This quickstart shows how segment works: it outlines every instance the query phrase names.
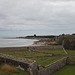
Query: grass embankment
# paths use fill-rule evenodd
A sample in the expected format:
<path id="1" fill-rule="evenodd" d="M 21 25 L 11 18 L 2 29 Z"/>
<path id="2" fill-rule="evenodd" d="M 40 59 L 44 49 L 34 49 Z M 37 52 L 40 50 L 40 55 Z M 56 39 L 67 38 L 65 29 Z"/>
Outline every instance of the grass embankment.
<path id="1" fill-rule="evenodd" d="M 0 66 L 0 75 L 30 75 L 29 72 L 25 71 L 23 71 L 12 66 L 5 64 L 1 65 Z"/>
<path id="2" fill-rule="evenodd" d="M 67 65 L 63 67 L 63 68 L 56 72 L 51 75 L 75 75 L 75 65 Z"/>
<path id="3" fill-rule="evenodd" d="M 54 53 L 54 54 L 66 54 L 64 53 L 63 49 L 60 48 L 59 49 L 57 48 L 57 49 L 38 49 L 33 51 L 28 51 L 28 50 L 0 50 L 0 53 L 3 53 L 3 54 L 13 55 L 13 56 L 17 56 L 17 57 L 23 57 L 23 58 L 26 58 L 26 57 L 31 57 L 31 56 L 46 56 L 46 55 L 51 55 L 51 54 L 45 54 L 46 51 L 47 53 Z M 44 66 L 50 64 L 50 63 L 57 61 L 58 59 L 64 58 L 62 56 L 40 57 L 39 58 L 30 58 L 30 59 L 35 60 L 36 60 L 38 65 L 41 65 Z M 29 58 L 28 59 L 29 59 Z"/>
<path id="4" fill-rule="evenodd" d="M 66 50 L 69 55 L 75 55 L 75 50 Z"/>

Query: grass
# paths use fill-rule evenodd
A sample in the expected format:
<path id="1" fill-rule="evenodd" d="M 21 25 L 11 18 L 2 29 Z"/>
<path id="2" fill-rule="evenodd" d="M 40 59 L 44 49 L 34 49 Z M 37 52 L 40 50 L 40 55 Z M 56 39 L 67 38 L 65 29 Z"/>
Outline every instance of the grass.
<path id="1" fill-rule="evenodd" d="M 64 50 L 61 48 L 52 49 L 54 48 L 50 49 L 39 49 L 35 51 L 40 52 L 47 52 L 57 54 L 65 54 Z"/>
<path id="2" fill-rule="evenodd" d="M 48 55 L 48 54 L 44 54 L 36 51 L 32 51 L 24 50 L 8 50 L 6 51 L 5 49 L 4 51 L 0 51 L 0 53 L 11 55 L 19 57 L 23 57 L 23 58 L 31 56 L 41 56 Z M 50 55 L 51 54 L 49 54 L 49 55 Z"/>
<path id="3" fill-rule="evenodd" d="M 75 50 L 66 50 L 68 54 L 73 55 L 75 55 Z"/>
<path id="4" fill-rule="evenodd" d="M 44 56 L 44 55 L 48 55 L 48 54 L 45 54 L 43 52 L 55 53 L 54 54 L 65 54 L 62 48 L 56 48 L 56 49 L 38 49 L 33 51 L 29 51 L 29 50 L 0 50 L 0 53 L 3 53 L 3 54 L 9 54 L 9 55 L 17 56 L 17 57 L 28 57 L 28 56 Z M 49 55 L 50 55 L 50 54 Z"/>
<path id="5" fill-rule="evenodd" d="M 45 66 L 54 62 L 64 57 L 62 56 L 54 56 L 52 57 L 45 57 L 35 58 L 31 58 L 32 60 L 36 60 L 37 64 L 40 65 Z"/>
<path id="6" fill-rule="evenodd" d="M 62 45 L 60 44 L 47 44 L 50 45 L 55 45 L 53 46 Z"/>
<path id="7" fill-rule="evenodd" d="M 75 61 L 75 57 L 68 57 L 68 59 L 66 60 L 71 61 Z"/>
<path id="8" fill-rule="evenodd" d="M 49 54 L 45 54 L 44 52 L 58 54 L 65 54 L 62 48 L 57 48 L 55 49 L 38 49 L 33 51 L 23 50 L 0 50 L 0 53 L 11 55 L 19 57 L 23 57 L 24 58 L 32 56 L 42 56 L 51 55 Z M 64 57 L 61 56 L 53 56 L 49 57 L 43 57 L 35 58 L 31 58 L 29 59 L 36 60 L 38 65 L 46 66 L 47 65 L 60 59 Z"/>
<path id="9" fill-rule="evenodd" d="M 0 75 L 30 75 L 29 72 L 25 71 L 23 71 L 12 66 L 5 64 L 1 65 L 0 66 Z"/>
<path id="10" fill-rule="evenodd" d="M 63 68 L 56 72 L 51 75 L 75 75 L 75 65 L 67 65 L 63 67 Z"/>

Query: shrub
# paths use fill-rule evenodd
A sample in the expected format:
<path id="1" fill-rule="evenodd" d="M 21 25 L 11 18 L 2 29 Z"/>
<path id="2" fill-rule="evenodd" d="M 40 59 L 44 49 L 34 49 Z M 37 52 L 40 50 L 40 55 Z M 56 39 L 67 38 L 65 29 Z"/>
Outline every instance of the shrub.
<path id="1" fill-rule="evenodd" d="M 17 69 L 15 67 L 5 64 L 4 63 L 1 67 L 1 70 L 3 70 L 7 72 L 17 72 Z"/>

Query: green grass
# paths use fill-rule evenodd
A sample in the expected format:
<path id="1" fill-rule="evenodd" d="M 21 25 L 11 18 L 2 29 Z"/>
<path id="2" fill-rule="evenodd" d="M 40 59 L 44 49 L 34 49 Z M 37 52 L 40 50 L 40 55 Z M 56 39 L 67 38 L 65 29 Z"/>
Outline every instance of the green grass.
<path id="1" fill-rule="evenodd" d="M 36 52 L 26 51 L 28 52 L 19 52 L 15 53 L 17 52 L 13 53 L 7 53 L 7 54 L 19 57 L 23 57 L 23 58 L 27 57 L 36 56 L 44 56 L 49 54 L 45 54 Z"/>
<path id="2" fill-rule="evenodd" d="M 58 45 L 62 45 L 60 44 L 47 44 L 50 45 L 57 46 Z"/>
<path id="3" fill-rule="evenodd" d="M 64 50 L 61 48 L 57 48 L 55 49 L 39 49 L 35 51 L 40 52 L 47 52 L 57 54 L 65 54 Z"/>
<path id="4" fill-rule="evenodd" d="M 25 71 L 23 71 L 12 66 L 5 64 L 1 65 L 0 66 L 0 75 L 30 75 L 29 72 Z"/>
<path id="5" fill-rule="evenodd" d="M 75 75 L 75 65 L 67 65 L 63 67 L 63 68 L 56 72 L 51 75 Z"/>
<path id="6" fill-rule="evenodd" d="M 8 51 L 3 50 L 5 51 L 0 51 L 0 53 L 11 55 L 19 57 L 23 57 L 23 58 L 31 56 L 42 56 L 49 55 L 51 54 L 46 54 L 35 51 L 22 50 L 6 50 Z"/>
<path id="7" fill-rule="evenodd" d="M 57 54 L 65 54 L 62 48 L 58 48 L 56 49 L 40 49 L 32 51 L 24 50 L 0 50 L 0 53 L 7 54 L 19 57 L 23 57 L 34 56 L 40 56 L 51 55 L 49 54 L 45 54 L 42 52 L 47 52 Z"/>
<path id="8" fill-rule="evenodd" d="M 0 50 L 0 53 L 11 55 L 19 57 L 23 57 L 24 58 L 34 56 L 42 56 L 51 55 L 49 54 L 45 54 L 44 52 L 52 53 L 57 54 L 65 54 L 63 50 L 64 49 L 58 48 L 54 49 L 38 49 L 33 51 L 23 50 Z M 56 61 L 64 57 L 61 56 L 53 56 L 49 57 L 43 57 L 35 58 L 31 58 L 29 59 L 36 60 L 38 65 L 40 65 L 44 66 Z"/>
<path id="9" fill-rule="evenodd" d="M 73 55 L 75 55 L 75 50 L 66 50 L 68 54 Z"/>
<path id="10" fill-rule="evenodd" d="M 32 60 L 36 60 L 37 64 L 40 65 L 45 66 L 54 62 L 64 57 L 62 56 L 54 56 L 52 57 L 45 57 L 35 58 L 31 58 Z"/>

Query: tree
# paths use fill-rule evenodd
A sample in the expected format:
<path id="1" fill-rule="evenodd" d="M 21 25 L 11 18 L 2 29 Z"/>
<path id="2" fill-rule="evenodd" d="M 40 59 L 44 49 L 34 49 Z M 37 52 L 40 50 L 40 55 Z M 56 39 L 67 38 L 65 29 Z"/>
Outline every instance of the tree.
<path id="1" fill-rule="evenodd" d="M 34 34 L 34 37 L 36 37 L 36 34 Z"/>

